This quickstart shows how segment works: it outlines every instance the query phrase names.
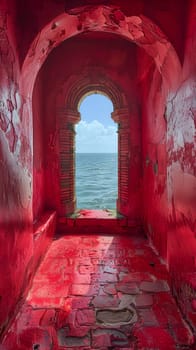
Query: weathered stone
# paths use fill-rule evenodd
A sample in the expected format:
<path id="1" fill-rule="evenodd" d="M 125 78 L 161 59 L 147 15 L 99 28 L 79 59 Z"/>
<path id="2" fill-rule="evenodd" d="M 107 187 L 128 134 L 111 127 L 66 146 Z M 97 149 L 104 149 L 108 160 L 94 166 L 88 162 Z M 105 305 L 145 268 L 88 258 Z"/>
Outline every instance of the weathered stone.
<path id="1" fill-rule="evenodd" d="M 69 330 L 67 334 L 67 336 L 72 337 L 80 337 L 80 338 L 84 337 L 88 335 L 92 327 L 92 325 L 89 325 L 81 326 L 77 324 L 78 325 L 72 324 L 74 325 L 69 325 Z"/>
<path id="2" fill-rule="evenodd" d="M 118 345 L 124 346 L 128 345 L 128 340 L 126 335 L 119 331 L 115 329 L 98 329 L 94 331 L 92 335 L 92 346 L 97 349 L 99 349 L 103 347 L 108 347 Z"/>
<path id="3" fill-rule="evenodd" d="M 90 346 L 90 337 L 89 335 L 82 337 L 68 337 L 65 332 L 63 328 L 61 329 L 59 329 L 57 333 L 58 338 L 58 342 L 59 346 L 75 347 Z"/>
<path id="4" fill-rule="evenodd" d="M 127 308 L 133 304 L 135 304 L 135 295 L 132 295 L 124 294 L 120 296 L 119 295 L 120 302 L 119 309 Z"/>
<path id="5" fill-rule="evenodd" d="M 118 283 L 116 286 L 117 291 L 119 291 L 126 294 L 137 294 L 139 293 L 139 289 L 137 285 L 134 283 L 125 283 L 127 284 L 122 283 Z"/>
<path id="6" fill-rule="evenodd" d="M 93 348 L 98 349 L 102 348 L 103 347 L 107 347 L 107 348 L 111 346 L 111 333 L 107 332 L 103 330 L 97 330 L 93 332 L 92 337 L 92 344 Z"/>
<path id="7" fill-rule="evenodd" d="M 107 284 L 105 285 L 104 285 L 103 289 L 105 293 L 109 294 L 110 295 L 115 295 L 117 292 L 114 284 Z"/>
<path id="8" fill-rule="evenodd" d="M 92 301 L 91 303 L 93 304 L 95 308 L 102 308 L 113 307 L 117 307 L 119 305 L 120 301 L 118 298 L 115 298 L 111 296 L 96 296 Z"/>
<path id="9" fill-rule="evenodd" d="M 99 285 L 97 284 L 73 284 L 71 288 L 71 293 L 72 295 L 89 296 L 93 296 L 98 294 L 99 289 Z"/>
<path id="10" fill-rule="evenodd" d="M 168 291 L 170 290 L 168 285 L 166 281 L 158 280 L 157 281 L 151 282 L 145 281 L 140 284 L 140 288 L 142 291 L 154 293 Z"/>
<path id="11" fill-rule="evenodd" d="M 147 294 L 140 294 L 142 295 L 137 295 L 135 299 L 135 304 L 136 308 L 144 308 L 152 306 L 153 302 L 153 297 L 151 295 Z"/>
<path id="12" fill-rule="evenodd" d="M 117 273 L 117 269 L 113 267 L 109 266 L 105 266 L 104 268 L 104 272 L 106 273 L 115 274 Z"/>
<path id="13" fill-rule="evenodd" d="M 92 274 L 91 277 L 91 282 L 94 283 L 98 282 L 102 283 L 101 282 L 105 283 L 110 282 L 114 283 L 118 281 L 117 275 L 115 274 L 108 273 L 104 272 L 105 273 Z"/>
<path id="14" fill-rule="evenodd" d="M 78 310 L 76 314 L 76 318 L 77 322 L 80 326 L 87 325 L 93 325 L 95 322 L 95 311 L 91 309 L 84 309 L 82 310 Z"/>
<path id="15" fill-rule="evenodd" d="M 101 286 L 100 285 L 98 296 L 109 296 L 107 295 L 109 294 L 105 293 L 104 289 L 104 285 L 102 283 Z"/>
<path id="16" fill-rule="evenodd" d="M 66 310 L 67 309 L 79 309 L 88 308 L 92 299 L 92 297 L 88 297 L 84 296 L 80 297 L 81 296 L 74 296 L 65 299 L 63 308 Z"/>
<path id="17" fill-rule="evenodd" d="M 117 324 L 130 323 L 134 320 L 135 313 L 133 310 L 127 309 L 115 310 L 109 309 L 107 310 L 98 310 L 96 314 L 96 318 L 99 323 L 105 324 L 109 324 L 113 325 Z"/>
<path id="18" fill-rule="evenodd" d="M 124 283 L 131 282 L 151 281 L 155 280 L 155 277 L 149 273 L 141 272 L 136 272 L 128 273 L 126 274 L 121 272 L 119 275 L 119 277 L 120 281 Z"/>

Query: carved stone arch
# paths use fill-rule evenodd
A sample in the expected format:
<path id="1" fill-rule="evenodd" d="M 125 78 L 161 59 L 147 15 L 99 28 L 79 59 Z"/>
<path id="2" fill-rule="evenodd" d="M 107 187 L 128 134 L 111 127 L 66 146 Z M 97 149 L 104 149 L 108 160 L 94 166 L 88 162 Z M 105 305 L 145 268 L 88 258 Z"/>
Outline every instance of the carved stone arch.
<path id="1" fill-rule="evenodd" d="M 175 90 L 178 86 L 181 78 L 181 66 L 179 58 L 174 48 L 168 39 L 158 26 L 148 18 L 143 15 L 127 17 L 122 11 L 120 20 L 119 17 L 119 10 L 112 7 L 114 6 L 87 6 L 80 8 L 73 14 L 64 13 L 53 19 L 39 32 L 29 48 L 22 66 L 21 75 L 20 87 L 25 96 L 30 97 L 32 94 L 34 83 L 39 70 L 52 50 L 64 41 L 72 37 L 87 31 L 92 32 L 100 32 L 113 33 L 126 39 L 141 47 L 146 51 L 148 55 L 152 57 L 158 70 L 162 76 L 165 87 L 169 90 Z M 172 65 L 173 70 L 167 68 Z"/>
<path id="2" fill-rule="evenodd" d="M 113 104 L 114 110 L 110 117 L 118 124 L 118 189 L 117 212 L 126 216 L 127 204 L 129 197 L 129 184 L 128 171 L 129 161 L 128 163 L 130 149 L 129 144 L 129 124 L 130 122 L 128 104 L 127 105 L 126 97 L 120 87 L 112 81 L 109 77 L 99 70 L 92 68 L 78 77 L 78 76 L 71 77 L 69 83 L 67 80 L 64 86 L 60 88 L 61 93 L 57 98 L 57 118 L 59 129 L 59 150 L 60 172 L 60 208 L 59 212 L 60 216 L 68 216 L 74 213 L 76 208 L 75 185 L 75 124 L 80 121 L 80 114 L 78 110 L 79 105 L 82 99 L 89 94 L 94 92 L 98 92 L 102 93 L 110 98 Z"/>
<path id="3" fill-rule="evenodd" d="M 91 92 L 98 92 L 102 93 L 110 98 L 113 104 L 114 109 L 118 109 L 125 108 L 127 105 L 126 98 L 120 87 L 111 80 L 107 75 L 96 68 L 93 67 L 89 70 L 81 77 L 74 82 L 65 97 L 65 104 L 67 108 L 73 110 L 77 109 L 79 104 L 81 100 Z"/>

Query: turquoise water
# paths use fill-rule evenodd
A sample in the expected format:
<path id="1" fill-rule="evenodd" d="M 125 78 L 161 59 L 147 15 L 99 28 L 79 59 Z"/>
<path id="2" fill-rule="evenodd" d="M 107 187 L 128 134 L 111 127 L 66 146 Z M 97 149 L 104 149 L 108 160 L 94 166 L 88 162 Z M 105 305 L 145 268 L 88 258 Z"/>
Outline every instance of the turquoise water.
<path id="1" fill-rule="evenodd" d="M 117 154 L 105 153 L 76 153 L 76 188 L 77 204 L 77 208 L 82 209 L 116 209 L 117 189 Z"/>

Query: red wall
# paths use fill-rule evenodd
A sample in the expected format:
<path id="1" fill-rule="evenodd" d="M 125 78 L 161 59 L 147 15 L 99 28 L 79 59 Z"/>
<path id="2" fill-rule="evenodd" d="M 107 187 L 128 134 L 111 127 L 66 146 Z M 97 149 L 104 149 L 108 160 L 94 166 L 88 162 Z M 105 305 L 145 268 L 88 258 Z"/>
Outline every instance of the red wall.
<path id="1" fill-rule="evenodd" d="M 99 79 L 99 74 L 103 74 L 113 81 L 126 96 L 129 110 L 130 128 L 130 157 L 131 161 L 129 167 L 129 202 L 127 205 L 127 212 L 130 219 L 140 221 L 141 223 L 141 126 L 139 112 L 139 107 L 137 98 L 136 75 L 136 47 L 129 42 L 107 34 L 97 34 L 96 40 L 92 39 L 86 35 L 82 37 L 68 40 L 51 53 L 40 72 L 40 80 L 42 80 L 43 90 L 43 104 L 44 108 L 43 113 L 40 117 L 43 121 L 44 125 L 44 132 L 45 146 L 44 150 L 46 169 L 45 167 L 46 189 L 46 205 L 51 208 L 58 208 L 59 195 L 60 191 L 59 170 L 60 162 L 59 162 L 58 139 L 58 127 L 57 112 L 58 108 L 66 108 L 66 103 L 59 106 L 57 100 L 60 94 L 64 94 L 64 100 L 69 88 L 69 80 L 72 83 L 80 79 L 80 74 L 87 69 L 94 71 L 94 75 Z M 35 197 L 39 196 L 39 188 L 35 188 Z M 129 65 L 129 70 L 126 69 Z"/>
<path id="2" fill-rule="evenodd" d="M 40 223 L 33 227 L 32 216 L 32 153 L 33 137 L 31 120 L 27 105 L 19 89 L 19 81 L 20 73 L 17 46 L 17 36 L 18 29 L 15 27 L 16 23 L 16 10 L 11 1 L 0 1 L 0 10 L 1 14 L 0 19 L 0 42 L 1 46 L 0 55 L 0 243 L 0 337 L 17 311 L 18 308 L 17 303 L 22 301 L 27 291 L 34 272 L 49 243 L 51 237 L 54 232 L 55 216 L 50 214 L 45 216 Z M 37 230 L 40 234 L 38 239 Z"/>
<path id="3" fill-rule="evenodd" d="M 187 25 L 185 56 L 183 67 L 182 83 L 177 92 L 171 99 L 167 106 L 168 134 L 168 142 L 167 146 L 168 154 L 168 205 L 169 209 L 168 226 L 168 241 L 167 252 L 169 268 L 173 278 L 175 292 L 177 296 L 182 308 L 188 315 L 189 320 L 195 325 L 196 317 L 191 306 L 192 297 L 195 293 L 196 257 L 196 103 L 196 39 L 195 35 L 196 29 L 196 4 L 193 0 L 190 4 L 190 9 Z"/>
<path id="4" fill-rule="evenodd" d="M 1 176 L 0 181 L 0 264 L 0 331 L 3 331 L 9 319 L 13 314 L 16 307 L 16 302 L 21 292 L 21 286 L 24 290 L 28 281 L 28 275 L 26 284 L 24 284 L 24 273 L 28 270 L 28 266 L 33 250 L 32 229 L 30 224 L 31 220 L 31 169 L 32 165 L 31 160 L 31 149 L 29 144 L 28 121 L 21 119 L 21 112 L 25 107 L 19 92 L 18 85 L 19 70 L 18 59 L 18 55 L 15 49 L 15 18 L 14 8 L 10 8 L 6 3 L 0 3 L 1 19 L 1 42 L 0 77 L 0 172 Z"/>
<path id="5" fill-rule="evenodd" d="M 147 59 L 143 61 L 144 53 L 140 50 L 138 57 L 138 63 L 142 65 L 142 60 L 144 65 L 143 69 L 147 71 L 147 76 L 141 82 L 142 114 L 142 138 L 143 160 L 143 216 L 145 226 L 150 238 L 163 257 L 166 258 L 167 252 L 167 174 L 166 161 L 167 157 L 166 150 L 166 130 L 167 126 L 165 118 L 165 94 L 161 75 L 154 66 L 151 60 Z M 140 74 L 142 74 L 142 69 L 140 68 Z"/>
<path id="6" fill-rule="evenodd" d="M 158 251 L 165 259 L 170 272 L 174 291 L 183 310 L 190 322 L 194 324 L 196 319 L 192 307 L 192 300 L 195 292 L 196 252 L 196 225 L 196 146 L 195 131 L 196 123 L 195 106 L 196 90 L 195 79 L 196 75 L 195 40 L 195 5 L 193 1 L 190 9 L 187 26 L 186 40 L 182 73 L 179 85 L 175 91 L 166 91 L 161 77 L 151 61 L 143 56 L 141 51 L 138 55 L 138 61 L 140 65 L 140 76 L 145 78 L 141 80 L 142 114 L 143 175 L 143 187 L 144 221 L 149 236 Z M 172 77 L 175 81 L 175 72 Z"/>

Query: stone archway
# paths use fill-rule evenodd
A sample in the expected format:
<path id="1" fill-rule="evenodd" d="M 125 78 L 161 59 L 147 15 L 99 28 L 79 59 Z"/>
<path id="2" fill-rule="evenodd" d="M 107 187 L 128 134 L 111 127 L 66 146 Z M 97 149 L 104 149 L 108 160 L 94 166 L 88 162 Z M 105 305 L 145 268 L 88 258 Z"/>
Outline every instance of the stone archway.
<path id="1" fill-rule="evenodd" d="M 126 17 L 122 11 L 117 8 L 106 6 L 86 6 L 78 9 L 75 14 L 64 13 L 55 18 L 43 28 L 32 43 L 23 63 L 21 75 L 21 88 L 25 95 L 31 96 L 36 77 L 40 68 L 52 50 L 64 41 L 72 37 L 89 31 L 94 32 L 103 32 L 116 34 L 130 41 L 143 48 L 148 55 L 152 57 L 158 70 L 162 77 L 166 89 L 176 89 L 180 81 L 181 65 L 177 54 L 173 46 L 159 27 L 148 18 L 142 15 Z M 168 70 L 169 66 L 174 68 Z"/>
<path id="2" fill-rule="evenodd" d="M 172 45 L 165 35 L 161 31 L 158 26 L 146 17 L 142 15 L 136 16 L 125 16 L 123 12 L 116 8 L 108 6 L 87 6 L 80 8 L 73 14 L 64 13 L 54 19 L 43 28 L 32 43 L 28 51 L 21 70 L 20 86 L 20 90 L 23 97 L 25 107 L 22 111 L 22 118 L 29 121 L 29 133 L 31 162 L 30 167 L 33 176 L 33 143 L 31 129 L 33 118 L 32 106 L 33 94 L 33 90 L 36 78 L 40 69 L 52 50 L 58 46 L 64 41 L 74 36 L 81 35 L 86 32 L 98 32 L 111 33 L 121 37 L 143 48 L 149 56 L 153 58 L 156 67 L 161 76 L 162 85 L 166 96 L 177 89 L 181 78 L 181 67 L 179 59 Z M 61 208 L 55 205 L 55 209 L 59 212 Z M 61 107 L 66 105 L 64 103 Z"/>
<path id="3" fill-rule="evenodd" d="M 126 216 L 127 212 L 127 205 L 129 198 L 129 185 L 130 187 L 128 173 L 130 153 L 129 140 L 129 128 L 130 122 L 128 105 L 125 96 L 119 87 L 113 82 L 102 72 L 98 69 L 92 67 L 89 69 L 80 76 L 75 76 L 60 89 L 61 93 L 57 98 L 57 118 L 59 133 L 59 151 L 60 173 L 60 204 L 59 213 L 61 217 L 73 214 L 76 208 L 75 187 L 75 126 L 80 120 L 80 114 L 78 111 L 78 106 L 82 98 L 92 92 L 100 92 L 108 96 L 111 100 L 114 107 L 114 111 L 111 116 L 114 121 L 118 124 L 118 188 L 117 211 L 119 213 Z"/>

